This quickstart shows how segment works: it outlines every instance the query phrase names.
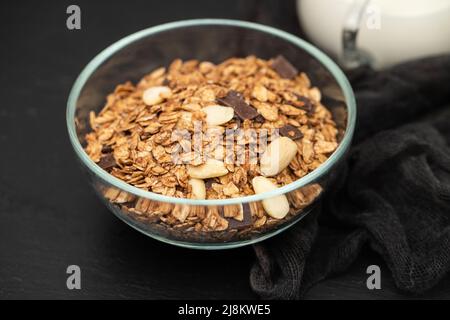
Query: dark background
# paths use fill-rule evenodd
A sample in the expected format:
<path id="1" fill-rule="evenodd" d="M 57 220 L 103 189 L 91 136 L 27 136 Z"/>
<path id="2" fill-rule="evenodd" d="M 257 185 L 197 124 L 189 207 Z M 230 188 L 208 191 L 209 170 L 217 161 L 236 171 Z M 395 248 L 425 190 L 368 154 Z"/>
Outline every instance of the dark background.
<path id="1" fill-rule="evenodd" d="M 133 32 L 165 22 L 185 19 L 210 17 L 249 20 L 271 25 L 295 34 L 301 34 L 296 15 L 294 1 L 195 1 L 128 1 L 0 1 L 0 8 L 0 210 L 0 298 L 72 298 L 227 299 L 256 298 L 249 286 L 249 271 L 254 260 L 252 247 L 226 251 L 206 252 L 177 248 L 157 242 L 133 230 L 114 217 L 98 200 L 88 185 L 77 163 L 69 142 L 65 122 L 66 99 L 76 77 L 93 56 L 112 43 Z M 345 274 L 338 275 L 319 284 L 308 293 L 306 298 L 405 298 L 395 288 L 387 268 L 376 254 L 366 248 L 362 256 Z M 382 272 L 382 290 L 370 291 L 366 288 L 366 267 L 371 264 L 380 264 Z M 71 4 L 80 5 L 82 14 L 82 31 L 69 31 L 66 27 L 66 7 Z M 72 264 L 80 265 L 82 272 L 82 290 L 69 291 L 66 287 L 66 267 Z M 450 280 L 448 276 L 439 286 L 420 298 L 450 298 Z"/>

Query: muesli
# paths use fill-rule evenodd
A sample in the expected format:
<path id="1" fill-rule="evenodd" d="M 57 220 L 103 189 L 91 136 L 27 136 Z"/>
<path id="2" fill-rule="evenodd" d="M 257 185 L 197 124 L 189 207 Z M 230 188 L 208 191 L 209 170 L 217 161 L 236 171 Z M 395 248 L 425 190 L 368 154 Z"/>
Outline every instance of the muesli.
<path id="1" fill-rule="evenodd" d="M 86 151 L 90 158 L 110 174 L 138 188 L 172 197 L 195 199 L 222 199 L 240 197 L 266 192 L 291 183 L 319 167 L 337 147 L 337 128 L 330 112 L 321 102 L 321 93 L 318 88 L 312 86 L 307 75 L 299 71 L 281 55 L 268 61 L 251 56 L 244 58 L 231 58 L 219 64 L 196 60 L 182 61 L 178 59 L 172 62 L 168 68 L 162 67 L 145 76 L 135 86 L 130 82 L 118 85 L 108 97 L 105 106 L 97 115 L 93 110 L 90 115 L 91 130 L 86 136 Z M 316 199 L 322 190 L 319 184 L 313 184 L 296 191 L 260 202 L 222 207 L 177 205 L 138 198 L 112 187 L 104 189 L 104 195 L 111 202 L 140 221 L 156 224 L 162 229 L 180 232 L 185 235 L 190 233 L 203 234 L 213 231 L 237 233 L 262 231 L 297 214 Z"/>

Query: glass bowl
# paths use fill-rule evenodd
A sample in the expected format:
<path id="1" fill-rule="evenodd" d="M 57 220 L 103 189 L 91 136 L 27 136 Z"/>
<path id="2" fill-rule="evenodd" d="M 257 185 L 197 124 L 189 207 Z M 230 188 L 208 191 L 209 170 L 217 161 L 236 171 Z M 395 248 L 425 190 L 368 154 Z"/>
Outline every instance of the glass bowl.
<path id="1" fill-rule="evenodd" d="M 333 61 L 312 45 L 288 33 L 270 27 L 248 22 L 217 19 L 201 19 L 173 22 L 146 29 L 125 37 L 102 51 L 86 66 L 77 79 L 70 93 L 67 108 L 67 123 L 70 140 L 77 156 L 88 175 L 90 183 L 100 198 L 117 217 L 140 232 L 163 242 L 184 247 L 200 249 L 221 249 L 238 247 L 258 242 L 282 232 L 303 218 L 318 202 L 321 194 L 332 185 L 339 165 L 350 146 L 355 125 L 356 113 L 355 99 L 350 85 L 343 73 Z M 250 55 L 268 59 L 280 53 L 301 71 L 307 74 L 312 84 L 321 90 L 323 104 L 331 111 L 338 128 L 338 147 L 324 163 L 305 176 L 289 184 L 272 191 L 256 195 L 219 200 L 197 200 L 171 197 L 139 189 L 109 174 L 92 161 L 84 150 L 85 142 L 84 136 L 89 130 L 89 111 L 99 111 L 104 105 L 106 96 L 119 84 L 130 80 L 135 83 L 142 77 L 158 67 L 167 65 L 176 58 L 184 60 L 194 59 L 218 63 L 230 57 L 244 57 Z M 164 216 L 175 210 L 199 211 L 207 214 L 212 210 L 221 214 L 228 209 L 237 207 L 244 212 L 244 221 L 240 223 L 229 222 L 229 228 L 223 231 L 195 231 L 193 226 L 171 227 L 164 222 Z M 263 226 L 255 229 L 249 226 L 261 218 L 262 200 L 285 194 L 289 200 L 290 212 L 285 218 L 275 221 L 267 220 Z"/>

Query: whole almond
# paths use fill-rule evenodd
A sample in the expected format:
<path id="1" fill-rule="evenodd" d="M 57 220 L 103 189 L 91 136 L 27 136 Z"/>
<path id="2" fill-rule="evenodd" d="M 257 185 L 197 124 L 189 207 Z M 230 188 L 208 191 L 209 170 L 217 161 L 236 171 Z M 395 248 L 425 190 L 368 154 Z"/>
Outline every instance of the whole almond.
<path id="1" fill-rule="evenodd" d="M 192 178 L 188 180 L 188 182 L 191 187 L 192 191 L 192 197 L 195 199 L 205 199 L 206 197 L 206 187 L 204 181 L 200 179 Z"/>
<path id="2" fill-rule="evenodd" d="M 233 118 L 234 114 L 234 109 L 230 107 L 228 107 L 217 105 L 213 105 L 205 107 L 201 110 L 206 114 L 206 121 L 208 125 L 212 126 L 221 125 L 228 122 L 229 121 Z"/>
<path id="3" fill-rule="evenodd" d="M 262 200 L 262 205 L 267 214 L 272 217 L 276 219 L 281 219 L 285 217 L 289 211 L 289 203 L 287 197 L 284 195 L 281 195 Z M 259 194 L 277 189 L 277 186 L 273 182 L 266 178 L 261 176 L 258 176 L 253 178 L 252 182 L 253 188 L 256 194 Z"/>
<path id="4" fill-rule="evenodd" d="M 169 87 L 165 86 L 154 86 L 156 87 L 151 87 L 147 89 L 143 92 L 143 100 L 145 104 L 150 106 L 158 104 L 162 102 L 166 99 L 170 97 L 171 97 L 172 93 L 171 89 Z"/>
<path id="5" fill-rule="evenodd" d="M 270 143 L 266 150 L 261 157 L 260 162 L 260 170 L 263 176 L 269 177 L 276 175 L 286 168 L 289 164 L 294 158 L 297 152 L 297 145 L 294 141 L 287 137 L 280 137 Z"/>
<path id="6" fill-rule="evenodd" d="M 218 177 L 222 176 L 227 174 L 228 172 L 223 162 L 215 159 L 208 159 L 205 163 L 198 166 L 191 166 L 193 165 L 188 166 L 187 171 L 188 175 L 192 178 L 200 179 L 204 179 Z"/>

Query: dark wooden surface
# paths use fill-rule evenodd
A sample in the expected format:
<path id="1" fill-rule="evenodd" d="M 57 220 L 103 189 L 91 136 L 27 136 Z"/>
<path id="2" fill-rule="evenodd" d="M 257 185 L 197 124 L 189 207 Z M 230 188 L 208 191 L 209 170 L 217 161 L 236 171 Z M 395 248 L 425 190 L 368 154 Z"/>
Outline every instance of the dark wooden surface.
<path id="1" fill-rule="evenodd" d="M 0 72 L 0 298 L 67 298 L 228 299 L 256 298 L 249 286 L 249 270 L 254 260 L 252 248 L 215 252 L 203 252 L 177 248 L 157 242 L 133 230 L 114 217 L 99 201 L 88 186 L 77 163 L 66 134 L 65 115 L 66 99 L 76 76 L 95 54 L 113 42 L 135 31 L 164 22 L 190 18 L 215 17 L 249 20 L 269 24 L 296 34 L 300 33 L 295 14 L 294 1 L 129 1 L 117 2 L 105 1 L 75 1 L 82 9 L 82 31 L 68 31 L 65 26 L 67 1 L 0 2 L 1 35 Z M 320 283 L 308 293 L 307 298 L 319 299 L 406 298 L 394 288 L 387 266 L 383 265 L 378 256 L 366 249 L 358 261 L 345 273 Z M 382 291 L 369 291 L 366 287 L 366 267 L 371 264 L 380 264 L 382 269 Z M 73 263 L 82 268 L 82 290 L 70 291 L 66 288 L 66 267 Z M 450 298 L 450 281 L 447 277 L 436 289 L 422 297 L 429 298 Z"/>

